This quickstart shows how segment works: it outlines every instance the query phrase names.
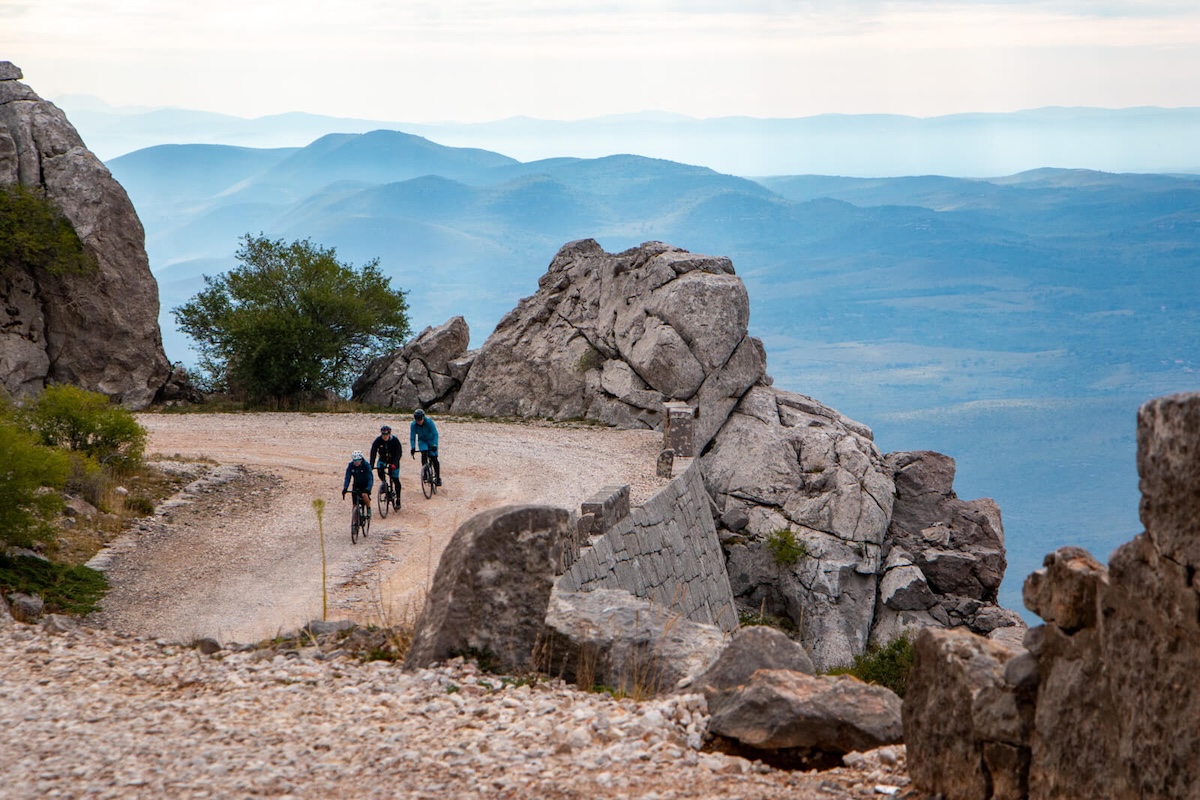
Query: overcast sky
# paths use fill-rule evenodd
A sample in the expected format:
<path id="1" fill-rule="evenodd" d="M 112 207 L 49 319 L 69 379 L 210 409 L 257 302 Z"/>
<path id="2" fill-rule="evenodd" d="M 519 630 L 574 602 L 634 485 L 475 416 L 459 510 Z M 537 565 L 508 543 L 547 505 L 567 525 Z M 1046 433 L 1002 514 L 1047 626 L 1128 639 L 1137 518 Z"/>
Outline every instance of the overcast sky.
<path id="1" fill-rule="evenodd" d="M 46 99 L 86 93 L 118 106 L 174 106 L 254 117 L 288 110 L 396 121 L 481 121 L 521 115 L 552 119 L 572 119 L 653 109 L 702 117 L 728 116 L 795 117 L 827 113 L 898 113 L 925 116 L 971 111 L 1006 111 L 1047 106 L 1200 106 L 1200 4 L 1194 0 L 1074 0 L 978 2 L 963 0 L 614 0 L 586 3 L 569 0 L 0 0 L 0 57 L 24 69 L 25 81 Z"/>

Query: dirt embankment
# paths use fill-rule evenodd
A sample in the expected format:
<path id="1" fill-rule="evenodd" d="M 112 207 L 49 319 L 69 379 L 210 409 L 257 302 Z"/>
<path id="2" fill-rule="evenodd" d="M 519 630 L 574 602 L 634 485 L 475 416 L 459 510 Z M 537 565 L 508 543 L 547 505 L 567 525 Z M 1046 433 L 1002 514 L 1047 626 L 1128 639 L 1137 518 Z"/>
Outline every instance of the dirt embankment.
<path id="1" fill-rule="evenodd" d="M 138 420 L 150 431 L 147 452 L 187 459 L 208 458 L 221 465 L 217 479 L 123 538 L 104 558 L 112 589 L 96 620 L 117 630 L 183 641 L 208 636 L 224 642 L 251 642 L 296 628 L 311 619 L 350 619 L 361 623 L 392 624 L 415 612 L 447 542 L 460 524 L 486 508 L 518 503 L 542 503 L 573 509 L 604 485 L 630 483 L 633 503 L 644 501 L 666 482 L 654 476 L 662 436 L 656 432 L 542 424 L 508 424 L 437 418 L 444 486 L 428 501 L 419 491 L 416 461 L 407 454 L 408 422 L 384 415 L 247 413 L 243 414 L 142 414 Z M 404 443 L 402 508 L 383 519 L 376 512 L 368 538 L 351 545 L 349 534 L 349 501 L 340 497 L 344 471 L 353 449 L 367 451 L 383 422 L 394 426 Z M 313 500 L 326 503 L 320 526 Z"/>

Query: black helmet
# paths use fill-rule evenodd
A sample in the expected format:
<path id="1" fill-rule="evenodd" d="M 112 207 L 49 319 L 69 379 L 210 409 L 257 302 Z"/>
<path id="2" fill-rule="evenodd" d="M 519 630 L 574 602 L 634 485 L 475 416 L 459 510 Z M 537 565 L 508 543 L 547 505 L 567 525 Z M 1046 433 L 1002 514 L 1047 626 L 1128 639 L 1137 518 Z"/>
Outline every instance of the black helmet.
<path id="1" fill-rule="evenodd" d="M 419 408 L 414 411 L 413 415 L 415 420 L 419 421 L 425 418 L 425 412 Z"/>
<path id="2" fill-rule="evenodd" d="M 380 429 L 381 434 L 382 433 L 390 433 L 392 429 L 391 428 L 391 427 L 387 425 L 383 425 Z"/>

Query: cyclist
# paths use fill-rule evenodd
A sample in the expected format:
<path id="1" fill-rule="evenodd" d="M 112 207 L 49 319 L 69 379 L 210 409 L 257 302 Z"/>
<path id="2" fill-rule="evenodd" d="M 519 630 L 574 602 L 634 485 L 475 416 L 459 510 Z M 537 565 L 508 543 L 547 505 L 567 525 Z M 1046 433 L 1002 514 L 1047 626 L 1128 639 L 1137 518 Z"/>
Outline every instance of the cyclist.
<path id="1" fill-rule="evenodd" d="M 353 491 L 361 496 L 362 502 L 368 516 L 370 516 L 370 495 L 373 485 L 374 478 L 373 473 L 369 465 L 365 460 L 362 451 L 354 450 L 351 455 L 351 459 L 346 468 L 342 495 L 344 499 L 353 479 Z"/>
<path id="2" fill-rule="evenodd" d="M 423 410 L 418 408 L 414 412 L 413 421 L 410 425 L 410 453 L 414 459 L 417 451 L 421 452 L 423 466 L 427 460 L 432 462 L 434 470 L 434 481 L 437 486 L 441 486 L 440 471 L 440 466 L 438 458 L 438 432 L 433 420 L 427 416 Z"/>
<path id="3" fill-rule="evenodd" d="M 402 445 L 399 439 L 393 436 L 391 426 L 383 425 L 380 429 L 380 435 L 374 441 L 370 450 L 370 463 L 375 465 L 381 482 L 386 480 L 390 476 L 392 488 L 398 497 L 400 490 L 398 475 L 399 463 L 403 453 Z"/>

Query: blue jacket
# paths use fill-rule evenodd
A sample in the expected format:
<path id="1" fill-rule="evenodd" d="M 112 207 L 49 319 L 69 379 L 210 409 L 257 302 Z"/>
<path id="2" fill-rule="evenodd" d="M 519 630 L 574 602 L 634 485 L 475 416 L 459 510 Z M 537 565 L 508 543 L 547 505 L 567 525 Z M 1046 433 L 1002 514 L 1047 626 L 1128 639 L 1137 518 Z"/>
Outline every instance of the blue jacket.
<path id="1" fill-rule="evenodd" d="M 349 487 L 353 478 L 353 487 L 355 492 L 371 492 L 373 485 L 374 473 L 367 460 L 363 459 L 356 465 L 354 461 L 349 462 L 346 469 L 343 489 L 344 493 Z"/>
<path id="2" fill-rule="evenodd" d="M 418 425 L 415 420 L 410 423 L 410 450 L 415 451 L 438 450 L 438 432 L 436 426 L 431 418 L 426 416 L 422 425 Z"/>

